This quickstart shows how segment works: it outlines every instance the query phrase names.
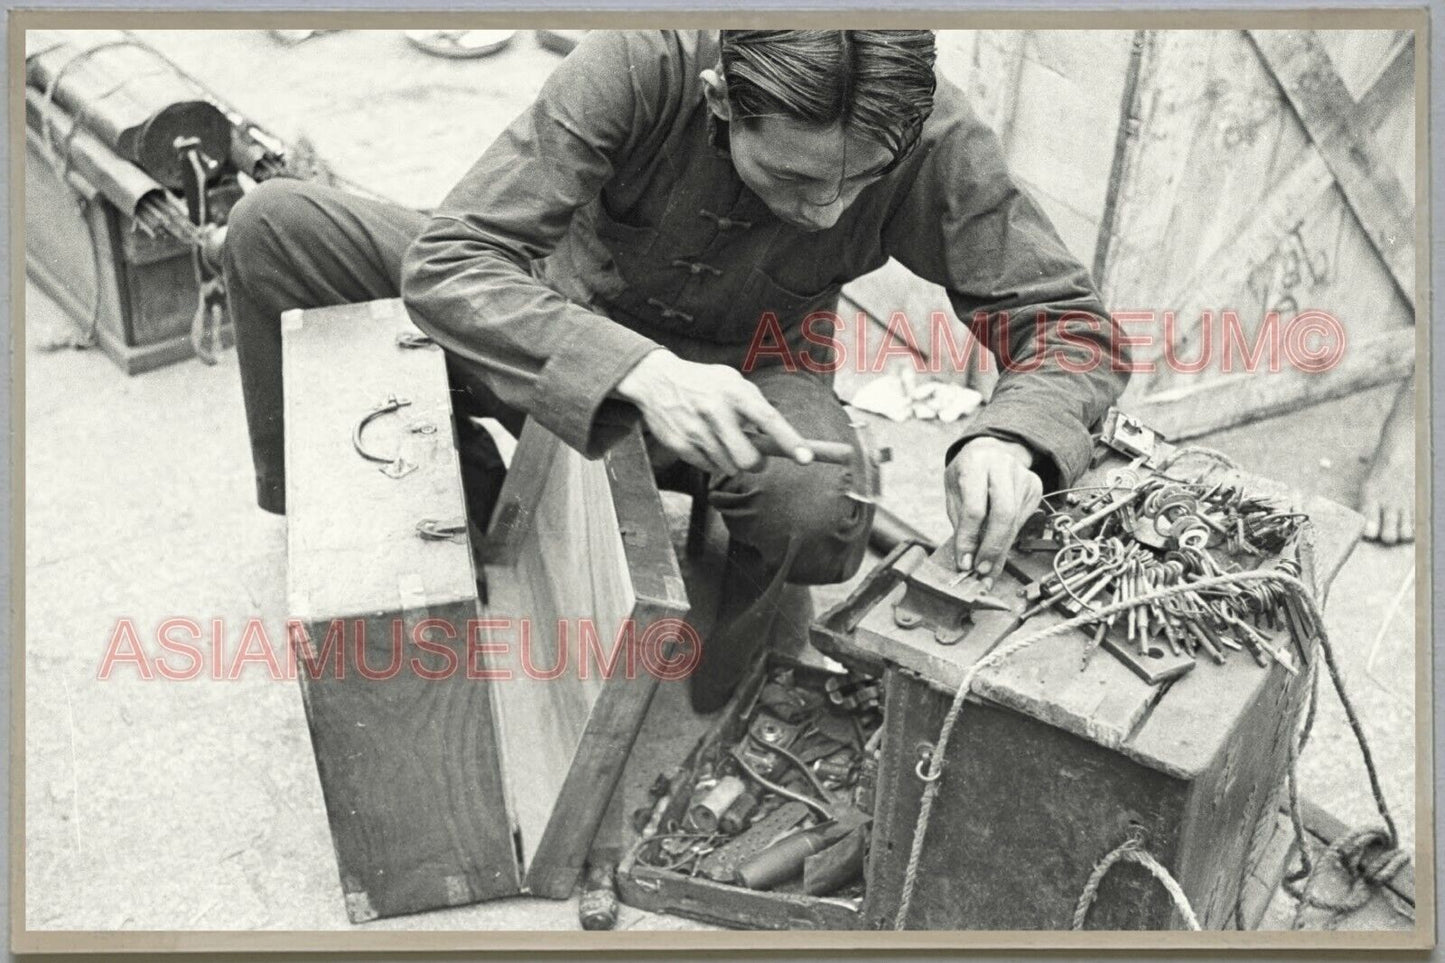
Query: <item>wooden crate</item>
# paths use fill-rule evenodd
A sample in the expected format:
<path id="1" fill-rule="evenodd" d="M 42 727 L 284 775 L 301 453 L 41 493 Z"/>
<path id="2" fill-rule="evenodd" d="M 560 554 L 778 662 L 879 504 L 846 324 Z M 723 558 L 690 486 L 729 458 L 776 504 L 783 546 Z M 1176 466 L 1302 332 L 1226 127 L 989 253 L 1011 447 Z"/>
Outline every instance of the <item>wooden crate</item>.
<path id="1" fill-rule="evenodd" d="M 1258 863 L 1262 837 L 1273 829 L 1284 781 L 1287 746 L 1308 689 L 1308 673 L 1292 676 L 1276 663 L 1264 668 L 1238 656 L 1222 666 L 1207 662 L 1172 682 L 1151 685 L 1102 650 L 1081 671 L 1082 653 L 1091 633 L 1075 631 L 1018 653 L 979 675 L 950 743 L 919 869 L 920 880 L 906 925 L 923 929 L 1068 929 L 1084 883 L 1097 862 L 1135 833 L 1142 833 L 1146 847 L 1179 881 L 1205 928 L 1233 927 L 1238 893 Z M 905 590 L 896 555 L 849 598 L 819 619 L 814 637 L 818 647 L 848 664 L 886 676 L 885 731 L 867 879 L 866 923 L 871 928 L 892 928 L 924 785 L 917 772 L 966 669 L 1003 640 L 1056 624 L 1062 616 L 1047 611 L 1020 624 L 1016 612 L 976 612 L 969 633 L 956 645 L 940 645 L 928 625 L 900 628 L 891 611 Z M 1168 895 L 1140 866 L 1119 865 L 1105 878 L 1087 923 L 1092 928 L 1177 929 L 1182 924 Z M 1314 550 L 1304 575 L 1320 597 L 1359 535 L 1359 517 L 1321 499 L 1303 505 L 1314 517 Z M 1002 598 L 1014 598 L 1028 579 L 1015 552 L 993 591 Z M 952 569 L 947 547 L 925 563 L 940 573 Z M 1277 491 L 1278 486 L 1256 479 L 1255 490 Z"/>
<path id="2" fill-rule="evenodd" d="M 635 433 L 599 462 L 588 462 L 536 427 L 524 431 L 502 499 L 537 521 L 511 526 L 500 540 L 517 546 L 510 560 L 487 565 L 489 604 L 480 606 L 475 560 L 467 537 L 420 538 L 419 522 L 453 526 L 466 520 L 443 353 L 437 348 L 399 348 L 397 335 L 415 332 L 399 300 L 286 314 L 283 319 L 288 521 L 288 591 L 292 615 L 321 654 L 332 620 L 343 620 L 348 646 L 344 676 L 322 657 L 318 677 L 298 671 L 349 915 L 354 922 L 528 892 L 554 897 L 569 896 L 655 684 L 654 677 L 539 681 L 500 679 L 509 657 L 490 647 L 507 645 L 512 659 L 520 655 L 517 634 L 501 639 L 498 622 L 533 619 L 533 664 L 548 667 L 554 594 L 565 591 L 577 616 L 595 619 L 600 635 L 610 640 L 622 616 L 645 627 L 658 619 L 685 615 L 685 597 L 641 439 Z M 415 467 L 396 478 L 359 454 L 352 443 L 359 420 L 392 394 L 411 403 L 376 420 L 363 431 L 362 447 Z M 392 626 L 401 626 L 405 666 L 388 678 L 367 678 L 358 671 L 354 626 L 368 630 L 360 650 L 375 676 L 395 659 Z M 550 553 L 554 545 L 567 547 L 565 574 Z M 410 643 L 421 625 L 427 648 Z M 531 475 L 528 466 L 545 465 L 547 476 Z"/>
<path id="3" fill-rule="evenodd" d="M 189 244 L 164 236 L 149 237 L 137 228 L 129 214 L 117 208 L 72 169 L 63 180 L 47 158 L 37 133 L 26 127 L 26 275 L 67 314 L 83 336 L 94 333 L 96 343 L 126 374 L 137 374 L 194 356 L 189 333 L 197 305 L 198 291 Z M 223 344 L 231 341 L 229 322 L 222 331 Z"/>

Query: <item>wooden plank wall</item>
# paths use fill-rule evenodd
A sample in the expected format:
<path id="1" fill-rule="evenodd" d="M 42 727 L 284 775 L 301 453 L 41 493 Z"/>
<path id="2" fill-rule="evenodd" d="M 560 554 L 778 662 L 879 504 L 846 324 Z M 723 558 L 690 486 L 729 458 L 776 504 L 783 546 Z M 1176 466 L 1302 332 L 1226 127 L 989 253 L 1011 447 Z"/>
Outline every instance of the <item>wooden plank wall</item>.
<path id="1" fill-rule="evenodd" d="M 940 72 L 965 90 L 979 115 L 999 133 L 1007 162 L 1016 180 L 1051 219 L 1068 248 L 1086 264 L 1092 263 L 1112 163 L 1133 31 L 1034 30 L 1030 31 L 943 31 L 938 34 Z"/>
<path id="2" fill-rule="evenodd" d="M 1140 131 L 1130 144 L 1129 175 L 1121 187 L 1113 245 L 1102 285 L 1111 307 L 1178 311 L 1181 329 L 1197 328 L 1201 310 L 1234 309 L 1251 335 L 1267 311 L 1280 311 L 1283 318 L 1306 308 L 1320 308 L 1339 318 L 1353 343 L 1411 321 L 1410 311 L 1322 163 L 1299 120 L 1247 36 L 1234 30 L 1203 33 L 1157 32 L 1143 68 Z M 1382 75 L 1389 89 L 1375 93 L 1369 126 L 1413 197 L 1413 71 L 1388 68 L 1398 38 L 1390 31 L 1350 31 L 1317 34 L 1354 97 L 1362 98 Z M 1130 394 L 1139 397 L 1197 378 L 1161 370 L 1156 376 L 1136 379 Z"/>
<path id="3" fill-rule="evenodd" d="M 1141 33 L 1137 85 L 1125 105 L 1133 31 L 944 31 L 939 34 L 939 70 L 966 91 L 976 112 L 998 132 L 1014 177 L 1053 221 L 1067 247 L 1086 264 L 1102 269 L 1097 279 L 1112 310 L 1175 311 L 1184 360 L 1196 358 L 1202 310 L 1215 315 L 1213 361 L 1199 374 L 1159 373 L 1135 377 L 1127 400 L 1181 438 L 1211 430 L 1236 413 L 1209 398 L 1239 385 L 1220 369 L 1218 312 L 1233 309 L 1251 340 L 1269 310 L 1286 320 L 1302 309 L 1323 309 L 1339 319 L 1350 343 L 1370 357 L 1395 356 L 1406 343 L 1413 313 L 1251 38 L 1243 31 L 1150 31 Z M 1414 78 L 1412 38 L 1397 31 L 1323 31 L 1313 34 L 1356 104 L 1349 116 L 1366 132 L 1414 204 Z M 844 288 L 845 310 L 856 305 L 882 325 L 890 311 L 905 308 L 917 327 L 927 324 L 926 309 L 948 310 L 945 293 L 892 264 Z M 1297 405 L 1407 374 L 1413 361 L 1404 357 L 1384 371 L 1347 366 L 1331 375 L 1287 378 L 1263 393 L 1251 384 L 1259 415 L 1271 410 L 1271 398 L 1288 396 Z M 1138 357 L 1160 359 L 1159 325 L 1154 326 L 1156 345 Z M 1117 173 L 1112 212 L 1107 211 L 1111 177 Z M 1119 130 L 1126 114 L 1136 122 Z"/>

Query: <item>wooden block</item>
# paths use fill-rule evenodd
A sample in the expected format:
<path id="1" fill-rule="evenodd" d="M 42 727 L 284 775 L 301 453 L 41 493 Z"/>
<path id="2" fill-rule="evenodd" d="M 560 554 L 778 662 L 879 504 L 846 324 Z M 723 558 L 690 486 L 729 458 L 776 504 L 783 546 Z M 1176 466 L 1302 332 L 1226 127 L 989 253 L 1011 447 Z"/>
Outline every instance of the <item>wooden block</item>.
<path id="1" fill-rule="evenodd" d="M 460 520 L 465 514 L 443 355 L 439 350 L 398 349 L 395 335 L 414 330 L 396 301 L 285 314 L 283 324 L 288 524 L 288 596 L 292 618 L 303 624 L 317 658 L 316 678 L 302 664 L 299 675 L 349 915 L 354 922 L 515 894 L 519 883 L 493 725 L 492 687 L 468 676 L 468 624 L 478 617 L 476 580 L 467 543 L 419 538 L 415 528 L 422 519 Z M 392 394 L 411 404 L 368 425 L 362 440 L 369 449 L 405 457 L 416 469 L 395 479 L 353 449 L 353 432 L 361 418 Z M 330 638 L 343 645 L 339 672 L 323 647 Z M 414 639 L 420 631 L 430 640 L 424 652 Z"/>

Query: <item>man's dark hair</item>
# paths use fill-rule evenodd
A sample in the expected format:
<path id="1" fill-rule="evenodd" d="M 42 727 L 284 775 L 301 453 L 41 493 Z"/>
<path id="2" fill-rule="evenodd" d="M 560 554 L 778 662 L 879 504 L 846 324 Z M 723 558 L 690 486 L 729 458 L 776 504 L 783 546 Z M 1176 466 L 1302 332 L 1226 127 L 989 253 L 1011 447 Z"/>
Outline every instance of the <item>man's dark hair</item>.
<path id="1" fill-rule="evenodd" d="M 738 120 L 779 115 L 822 126 L 843 122 L 847 128 L 877 140 L 894 154 L 895 164 L 911 151 L 933 106 L 935 47 L 932 30 L 721 30 L 721 60 L 730 106 Z"/>

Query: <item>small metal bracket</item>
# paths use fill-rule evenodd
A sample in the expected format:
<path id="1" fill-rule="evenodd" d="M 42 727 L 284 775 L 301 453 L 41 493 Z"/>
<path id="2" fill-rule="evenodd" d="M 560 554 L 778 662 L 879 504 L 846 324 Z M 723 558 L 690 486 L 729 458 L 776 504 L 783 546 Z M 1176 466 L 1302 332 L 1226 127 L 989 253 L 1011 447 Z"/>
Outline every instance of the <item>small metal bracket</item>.
<path id="1" fill-rule="evenodd" d="M 436 347 L 436 342 L 430 337 L 422 333 L 411 331 L 404 331 L 397 334 L 396 339 L 396 345 L 403 349 L 416 349 Z"/>
<path id="2" fill-rule="evenodd" d="M 928 771 L 932 763 L 935 747 L 928 743 L 920 743 L 917 749 L 918 760 L 914 771 L 917 778 L 926 783 L 938 781 L 942 774 L 942 767 L 936 773 L 930 777 Z"/>
<path id="3" fill-rule="evenodd" d="M 1138 677 L 1150 685 L 1156 685 L 1182 676 L 1195 668 L 1197 660 L 1191 656 L 1169 652 L 1162 639 L 1145 642 L 1146 650 L 1141 653 L 1135 643 L 1120 639 L 1111 631 L 1102 639 L 1102 647 L 1113 655 Z"/>
<path id="4" fill-rule="evenodd" d="M 429 541 L 449 541 L 465 543 L 467 539 L 468 526 L 465 519 L 456 520 L 422 519 L 416 524 L 415 530 L 419 538 Z"/>

